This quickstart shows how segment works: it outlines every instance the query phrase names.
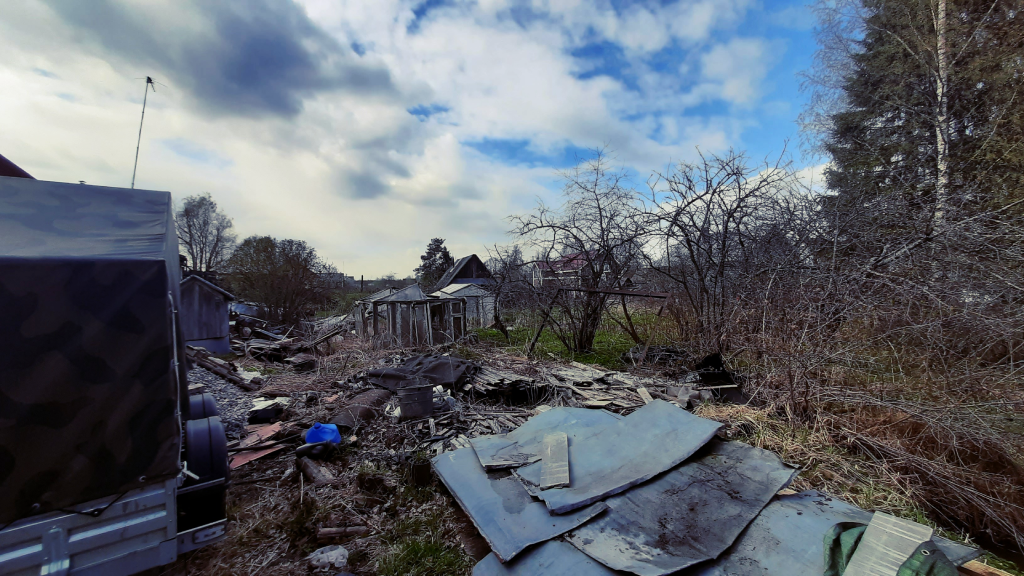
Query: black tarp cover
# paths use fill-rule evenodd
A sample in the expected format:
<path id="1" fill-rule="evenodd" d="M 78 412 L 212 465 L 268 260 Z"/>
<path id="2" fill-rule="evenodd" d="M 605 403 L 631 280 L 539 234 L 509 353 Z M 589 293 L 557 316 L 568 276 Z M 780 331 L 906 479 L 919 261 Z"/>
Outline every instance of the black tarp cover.
<path id="1" fill-rule="evenodd" d="M 170 193 L 101 187 L 0 177 L 0 452 L 0 526 L 26 516 L 126 492 L 147 483 L 179 473 L 180 429 L 176 406 L 186 381 L 183 364 L 174 373 L 174 359 L 184 357 L 182 339 L 174 337 L 179 280 L 178 253 Z"/>

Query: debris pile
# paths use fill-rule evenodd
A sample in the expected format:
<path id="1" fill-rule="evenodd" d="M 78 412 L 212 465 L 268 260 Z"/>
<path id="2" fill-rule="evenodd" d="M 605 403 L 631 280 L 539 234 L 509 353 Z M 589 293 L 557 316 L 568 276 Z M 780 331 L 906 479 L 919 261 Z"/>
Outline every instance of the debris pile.
<path id="1" fill-rule="evenodd" d="M 493 552 L 475 567 L 474 576 L 567 574 L 602 575 L 626 572 L 643 576 L 661 576 L 687 570 L 686 574 L 782 574 L 818 576 L 824 573 L 822 548 L 826 533 L 835 524 L 850 522 L 878 526 L 876 537 L 881 541 L 916 530 L 939 551 L 955 566 L 977 557 L 978 551 L 933 535 L 930 528 L 866 512 L 816 492 L 777 496 L 799 472 L 770 452 L 744 443 L 724 441 L 717 436 L 722 424 L 698 417 L 667 401 L 651 400 L 625 417 L 603 410 L 563 407 L 544 411 L 510 433 L 472 438 L 469 446 L 438 455 L 432 461 L 435 471 L 490 545 Z M 606 381 L 579 367 L 556 370 L 555 375 L 576 383 Z M 871 539 L 864 539 L 859 557 L 870 554 Z"/>
<path id="2" fill-rule="evenodd" d="M 692 414 L 686 409 L 727 398 L 724 391 L 739 393 L 742 384 L 711 358 L 698 370 L 673 379 L 502 355 L 473 362 L 450 355 L 405 355 L 352 347 L 319 362 L 316 375 L 301 372 L 294 362 L 267 369 L 262 387 L 252 393 L 227 385 L 251 402 L 242 423 L 245 435 L 229 444 L 233 474 L 272 485 L 284 495 L 293 493 L 281 482 L 294 477 L 294 487 L 307 497 L 341 503 L 344 512 L 305 521 L 305 544 L 355 553 L 353 572 L 364 574 L 367 559 L 408 509 L 397 505 L 396 483 L 430 487 L 432 469 L 465 514 L 465 550 L 476 550 L 474 576 L 566 574 L 586 575 L 739 574 L 822 575 L 824 534 L 835 524 L 872 525 L 875 515 L 815 491 L 796 494 L 785 490 L 798 471 L 771 452 L 728 439 L 738 432 Z M 957 566 L 977 556 L 976 550 L 930 535 L 927 542 Z M 230 376 L 240 374 L 236 366 L 212 363 Z M 331 376 L 331 361 L 337 363 L 348 377 Z M 431 506 L 453 505 L 439 495 Z M 210 362 L 210 356 L 198 353 L 195 361 Z M 251 357 L 238 361 L 244 367 L 255 361 Z"/>

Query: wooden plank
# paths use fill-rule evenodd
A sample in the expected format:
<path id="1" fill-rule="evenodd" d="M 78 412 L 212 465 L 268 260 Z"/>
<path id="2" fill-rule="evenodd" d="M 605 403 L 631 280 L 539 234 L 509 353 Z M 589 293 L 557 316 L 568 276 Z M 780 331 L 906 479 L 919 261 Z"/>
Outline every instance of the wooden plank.
<path id="1" fill-rule="evenodd" d="M 545 435 L 542 450 L 540 489 L 544 490 L 552 488 L 566 487 L 570 485 L 567 438 L 566 432 L 555 432 Z"/>
<path id="2" fill-rule="evenodd" d="M 844 573 L 845 576 L 895 576 L 904 562 L 912 555 L 919 545 L 931 538 L 933 530 L 929 527 L 880 512 L 875 512 L 863 536 Z"/>
<path id="3" fill-rule="evenodd" d="M 428 421 L 429 430 L 431 437 L 433 437 L 437 435 L 436 424 L 435 426 L 435 421 L 432 417 Z"/>
<path id="4" fill-rule="evenodd" d="M 252 450 L 240 452 L 231 455 L 229 461 L 229 468 L 233 470 L 247 463 L 283 449 L 285 446 L 283 444 L 259 450 Z"/>
<path id="5" fill-rule="evenodd" d="M 1011 576 L 1011 574 L 1007 572 L 987 565 L 977 560 L 973 560 L 957 568 L 959 573 L 964 576 Z"/>
<path id="6" fill-rule="evenodd" d="M 651 395 L 645 387 L 639 387 L 636 391 L 645 404 L 647 404 L 653 401 L 653 399 Z"/>

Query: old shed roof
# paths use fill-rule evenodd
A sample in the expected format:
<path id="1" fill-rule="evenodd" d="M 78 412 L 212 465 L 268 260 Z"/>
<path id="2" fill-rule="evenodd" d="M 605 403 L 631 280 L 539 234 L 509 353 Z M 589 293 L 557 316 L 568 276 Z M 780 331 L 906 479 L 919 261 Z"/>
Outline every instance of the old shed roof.
<path id="1" fill-rule="evenodd" d="M 192 275 L 182 280 L 181 285 L 183 286 L 189 283 L 195 283 L 220 294 L 230 301 L 236 300 L 232 294 L 210 282 L 196 275 Z"/>

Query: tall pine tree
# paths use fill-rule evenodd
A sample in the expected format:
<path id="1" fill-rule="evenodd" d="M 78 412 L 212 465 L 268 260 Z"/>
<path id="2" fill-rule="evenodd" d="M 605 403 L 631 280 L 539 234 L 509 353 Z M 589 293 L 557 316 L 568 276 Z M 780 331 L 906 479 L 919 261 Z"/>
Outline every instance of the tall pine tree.
<path id="1" fill-rule="evenodd" d="M 434 238 L 429 243 L 425 254 L 421 255 L 421 265 L 414 270 L 419 284 L 424 290 L 431 291 L 440 280 L 448 268 L 454 265 L 454 260 L 444 243 L 444 238 Z"/>
<path id="2" fill-rule="evenodd" d="M 837 205 L 848 213 L 870 219 L 871 234 L 851 235 L 851 246 L 878 253 L 896 233 L 930 238 L 950 222 L 969 217 L 979 209 L 993 207 L 1024 197 L 1024 60 L 1024 2 L 1018 0 L 842 0 L 819 5 L 821 50 L 817 57 L 817 68 L 807 76 L 814 93 L 803 122 L 833 162 L 825 174 L 830 188 L 839 194 Z"/>

